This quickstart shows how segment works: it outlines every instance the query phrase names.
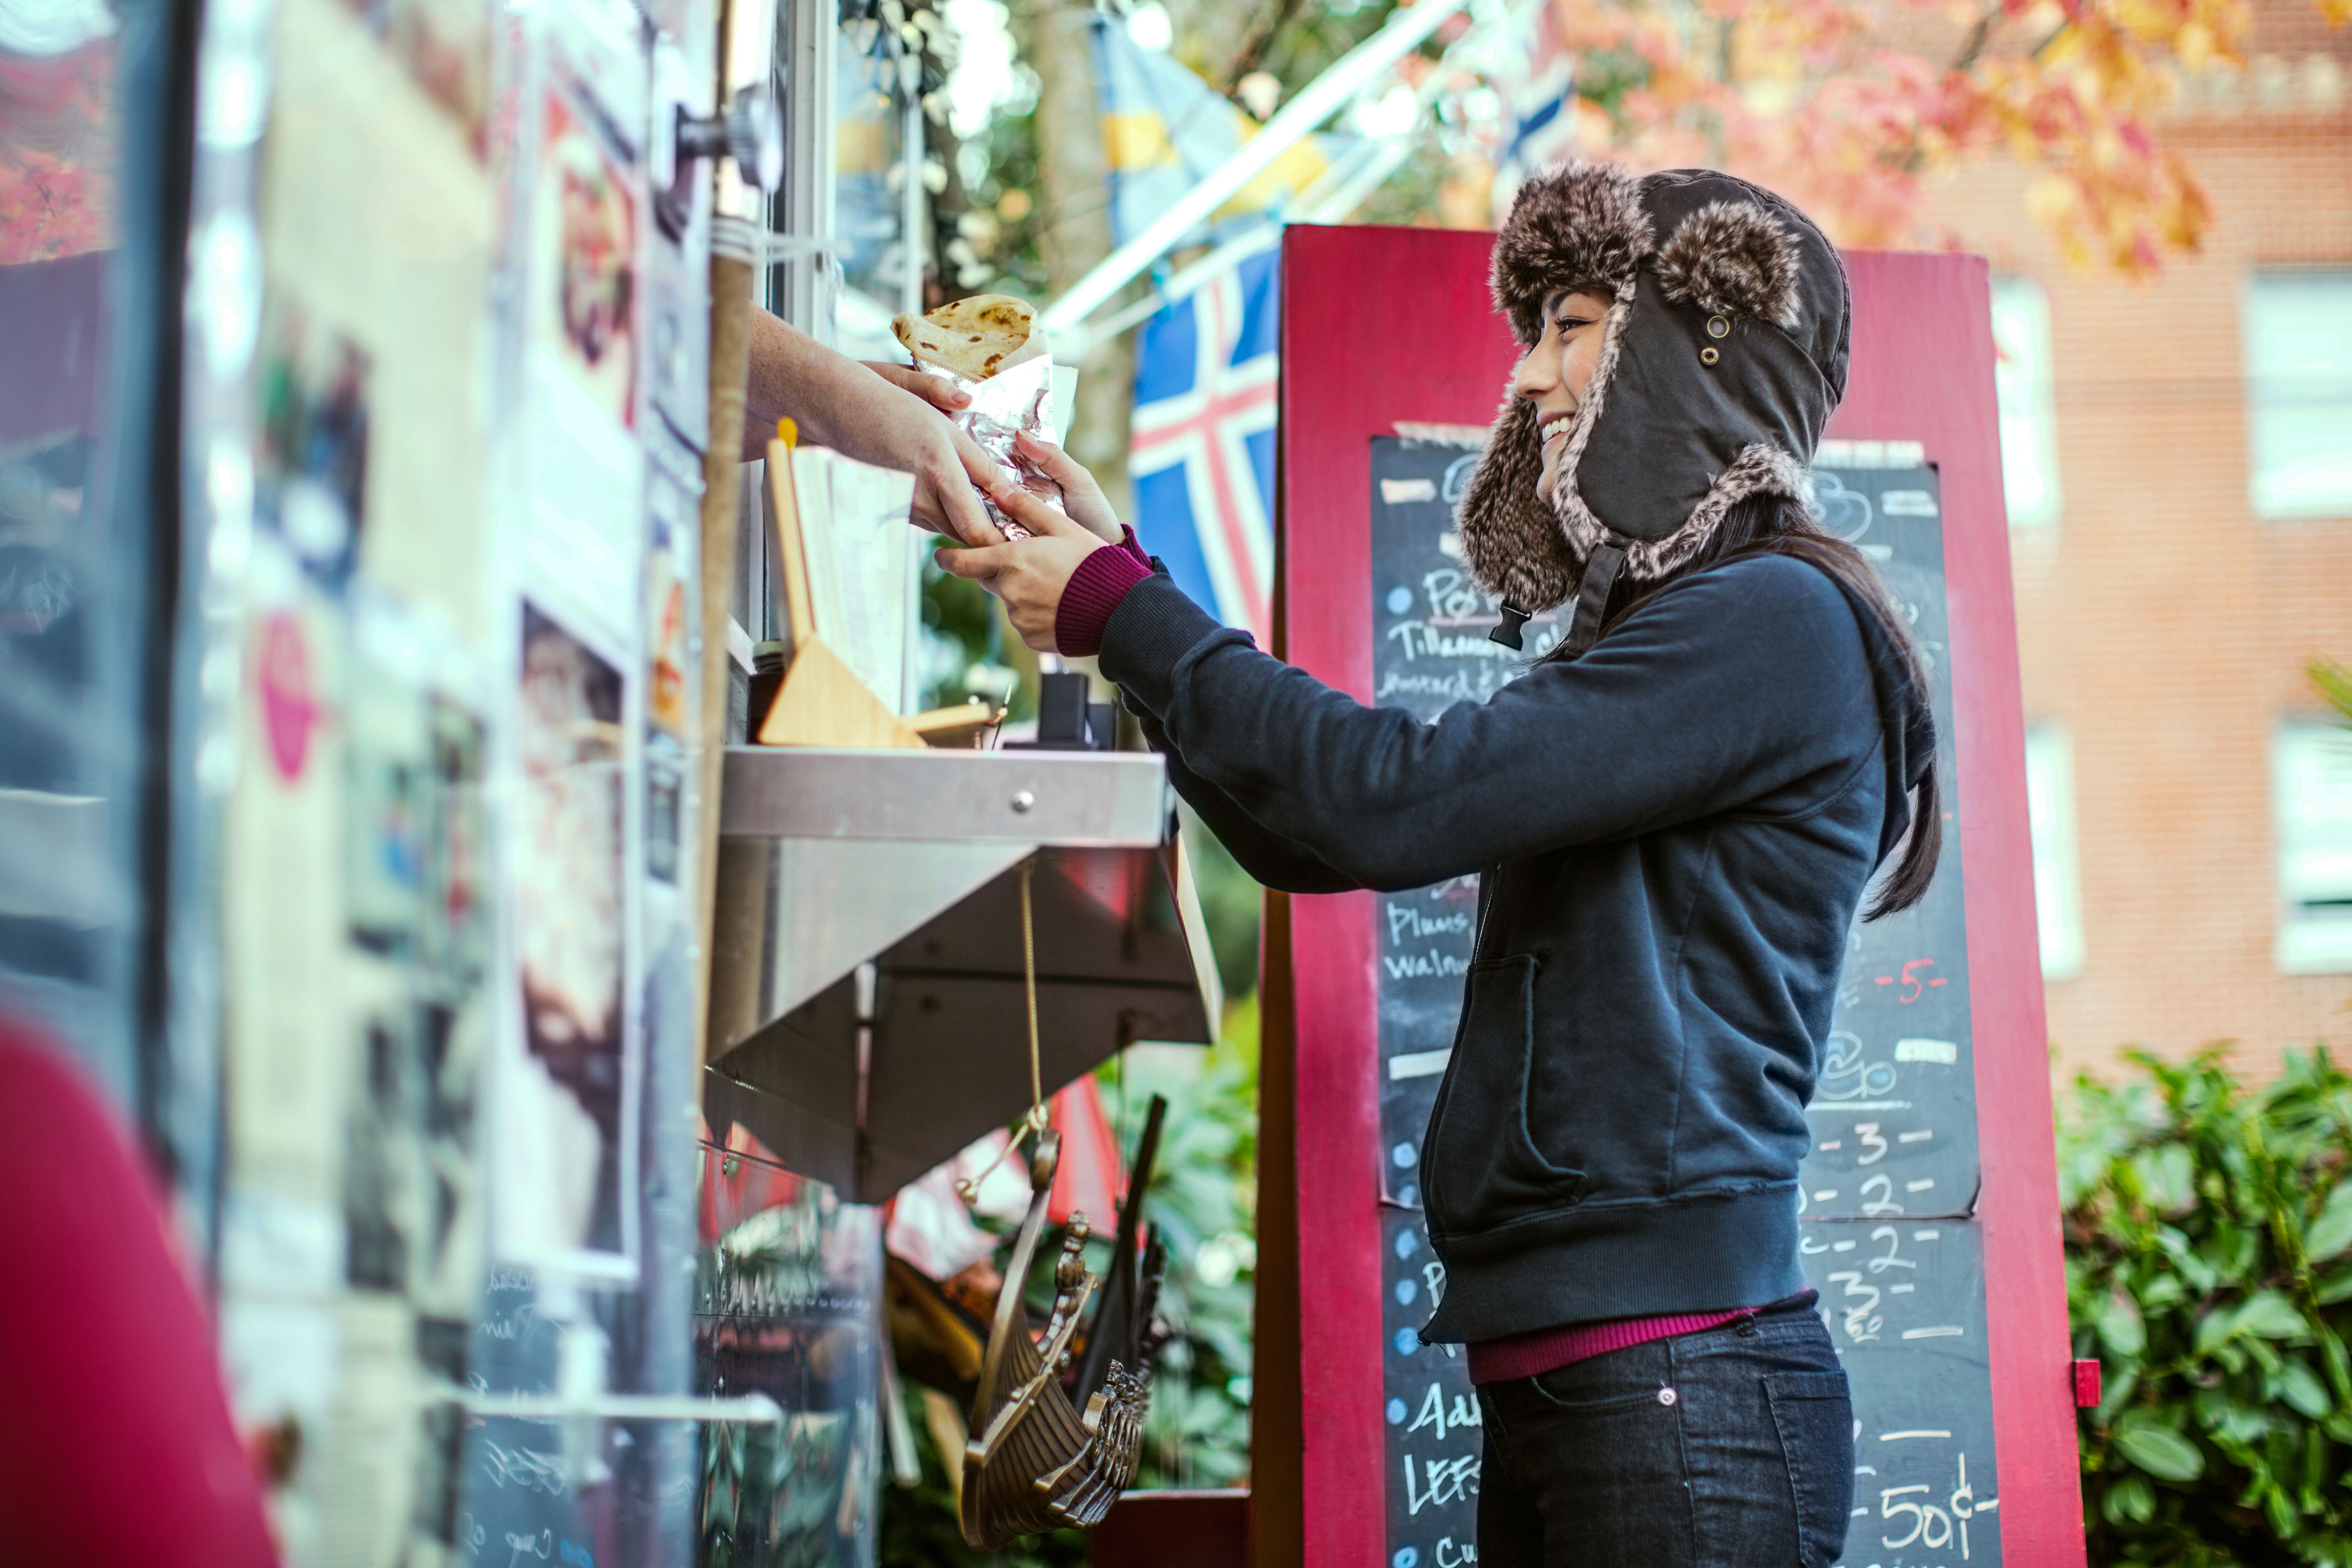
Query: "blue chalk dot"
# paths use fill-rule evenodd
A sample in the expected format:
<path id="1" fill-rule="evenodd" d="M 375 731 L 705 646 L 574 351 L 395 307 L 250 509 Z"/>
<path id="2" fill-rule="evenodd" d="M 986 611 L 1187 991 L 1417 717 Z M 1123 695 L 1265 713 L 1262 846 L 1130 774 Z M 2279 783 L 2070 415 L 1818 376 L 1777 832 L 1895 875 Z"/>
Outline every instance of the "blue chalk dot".
<path id="1" fill-rule="evenodd" d="M 1394 1554 L 1391 1561 L 1393 1568 L 1415 1568 L 1418 1562 L 1418 1553 L 1416 1549 L 1411 1546 L 1400 1548 Z"/>
<path id="2" fill-rule="evenodd" d="M 1406 587 L 1400 585 L 1391 589 L 1386 601 L 1388 610 L 1393 615 L 1402 615 L 1411 609 L 1413 600 L 1411 591 Z"/>
<path id="3" fill-rule="evenodd" d="M 1417 1294 L 1417 1283 L 1410 1279 L 1403 1279 L 1397 1281 L 1393 1290 L 1400 1304 L 1409 1305 L 1414 1300 Z"/>
<path id="4" fill-rule="evenodd" d="M 1402 1259 L 1412 1257 L 1419 1247 L 1419 1237 L 1413 1229 L 1408 1226 L 1400 1230 L 1395 1239 L 1394 1247 L 1397 1256 Z"/>
<path id="5" fill-rule="evenodd" d="M 1388 1422 L 1392 1425 L 1401 1425 L 1406 1418 L 1409 1410 L 1404 1401 L 1400 1398 L 1392 1398 L 1386 1404 L 1385 1412 Z"/>
<path id="6" fill-rule="evenodd" d="M 1417 1185 L 1412 1184 L 1408 1184 L 1402 1187 L 1396 1195 L 1399 1203 L 1408 1208 L 1420 1207 L 1421 1198 Z"/>
<path id="7" fill-rule="evenodd" d="M 1410 1327 L 1397 1331 L 1393 1342 L 1398 1354 L 1410 1356 L 1419 1349 L 1419 1337 L 1417 1331 Z"/>
<path id="8" fill-rule="evenodd" d="M 1411 1142 L 1400 1142 L 1391 1149 L 1391 1162 L 1400 1169 L 1412 1167 L 1417 1161 L 1417 1151 Z"/>

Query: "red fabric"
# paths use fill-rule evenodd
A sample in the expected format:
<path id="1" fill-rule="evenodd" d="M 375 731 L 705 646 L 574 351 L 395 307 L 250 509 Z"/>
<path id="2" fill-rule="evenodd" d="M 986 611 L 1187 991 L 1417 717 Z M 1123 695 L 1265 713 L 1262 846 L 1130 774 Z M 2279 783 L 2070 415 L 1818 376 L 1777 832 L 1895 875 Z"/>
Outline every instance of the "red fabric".
<path id="1" fill-rule="evenodd" d="M 1576 1363 L 1632 1346 L 1718 1327 L 1748 1314 L 1752 1308 L 1706 1313 L 1613 1320 L 1559 1327 L 1467 1346 L 1473 1384 L 1481 1385 L 1531 1377 Z"/>
<path id="2" fill-rule="evenodd" d="M 1143 553 L 1131 528 L 1126 528 L 1119 546 L 1092 551 L 1082 560 L 1066 586 L 1056 612 L 1055 632 L 1057 650 L 1066 657 L 1087 657 L 1098 653 L 1108 620 L 1130 589 L 1153 574 L 1148 556 Z"/>
<path id="3" fill-rule="evenodd" d="M 1073 1212 L 1084 1213 L 1095 1235 L 1112 1235 L 1125 1183 L 1119 1148 L 1092 1076 L 1076 1079 L 1052 1097 L 1052 1121 L 1061 1139 L 1061 1152 L 1048 1201 L 1048 1219 L 1057 1225 L 1066 1223 Z"/>
<path id="4" fill-rule="evenodd" d="M 94 1568 L 257 1568 L 276 1563 L 257 1483 L 234 1427 L 205 1313 L 177 1258 L 156 1185 L 104 1102 L 61 1055 L 0 1018 L 0 1249 L 8 1282 L 0 1298 L 0 1557 L 12 1563 L 69 1563 Z"/>

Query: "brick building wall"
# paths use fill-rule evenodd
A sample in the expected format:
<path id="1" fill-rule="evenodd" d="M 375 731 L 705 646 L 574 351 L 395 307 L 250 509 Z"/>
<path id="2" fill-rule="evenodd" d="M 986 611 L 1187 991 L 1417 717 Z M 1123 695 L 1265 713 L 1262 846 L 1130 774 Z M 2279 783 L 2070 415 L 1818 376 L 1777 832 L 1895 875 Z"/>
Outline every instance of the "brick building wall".
<path id="1" fill-rule="evenodd" d="M 2352 515 L 2288 521 L 2258 520 L 2249 498 L 2250 457 L 2242 326 L 2248 280 L 2257 268 L 2352 264 L 2352 36 L 2326 29 L 2306 0 L 2261 9 L 2252 69 L 2200 79 L 2183 90 L 2165 132 L 2192 160 L 2211 195 L 2216 217 L 2202 256 L 2173 261 L 2149 284 L 2070 268 L 2024 207 L 2031 172 L 2002 163 L 1959 171 L 1934 190 L 1929 220 L 2002 271 L 2036 279 L 2048 297 L 2056 451 L 2063 509 L 2049 526 L 2011 531 L 2028 723 L 2061 723 L 2070 738 L 2082 947 L 2075 973 L 2046 981 L 2050 1034 L 2063 1069 L 2106 1068 L 2127 1043 L 2177 1056 L 2209 1041 L 2234 1040 L 2243 1067 L 2266 1075 L 2284 1047 L 2327 1037 L 2352 1047 L 2352 974 L 2282 974 L 2274 951 L 2281 906 L 2272 804 L 2272 736 L 2283 718 L 2322 712 L 2304 669 L 2315 655 L 2352 661 Z"/>

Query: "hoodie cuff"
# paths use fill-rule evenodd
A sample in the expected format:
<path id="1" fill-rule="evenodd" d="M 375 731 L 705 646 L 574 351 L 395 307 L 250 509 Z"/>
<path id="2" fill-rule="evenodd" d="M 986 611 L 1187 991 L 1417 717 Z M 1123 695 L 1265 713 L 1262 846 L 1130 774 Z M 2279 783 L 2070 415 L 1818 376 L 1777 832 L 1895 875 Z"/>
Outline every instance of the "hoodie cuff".
<path id="1" fill-rule="evenodd" d="M 1130 555 L 1148 571 L 1156 570 L 1152 560 L 1143 550 L 1132 525 L 1122 524 L 1123 536 L 1118 547 Z"/>
<path id="2" fill-rule="evenodd" d="M 1087 657 L 1100 650 L 1107 624 L 1131 589 L 1153 575 L 1149 562 L 1139 555 L 1130 529 L 1120 546 L 1092 551 L 1084 557 L 1066 585 L 1055 618 L 1055 640 L 1058 652 L 1065 657 Z"/>
<path id="3" fill-rule="evenodd" d="M 1164 713 L 1171 700 L 1177 668 L 1186 655 L 1212 637 L 1222 636 L 1247 644 L 1246 634 L 1230 632 L 1195 604 L 1164 574 L 1158 574 L 1129 589 L 1103 628 L 1100 671 L 1150 712 Z"/>

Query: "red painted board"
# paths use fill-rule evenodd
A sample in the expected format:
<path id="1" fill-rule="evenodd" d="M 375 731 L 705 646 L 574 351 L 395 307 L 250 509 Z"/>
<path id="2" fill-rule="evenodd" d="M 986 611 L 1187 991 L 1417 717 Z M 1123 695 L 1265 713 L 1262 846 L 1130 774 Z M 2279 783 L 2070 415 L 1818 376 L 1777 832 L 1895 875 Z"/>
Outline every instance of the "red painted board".
<path id="1" fill-rule="evenodd" d="M 1486 286 L 1490 235 L 1423 229 L 1293 226 L 1286 236 L 1282 271 L 1281 502 L 1286 659 L 1364 700 L 1371 690 L 1369 440 L 1403 420 L 1486 426 L 1492 421 L 1517 353 L 1506 323 L 1493 312 Z M 1384 1562 L 1384 1524 L 1374 900 L 1370 893 L 1294 899 L 1292 959 L 1295 980 L 1305 1564 L 1356 1567 Z"/>
<path id="2" fill-rule="evenodd" d="M 2085 1561 L 2048 1062 L 2025 786 L 2023 716 L 1994 389 L 1987 264 L 1979 257 L 1858 251 L 1845 256 L 1853 295 L 1853 357 L 1846 396 L 1827 431 L 1833 439 L 1919 441 L 1940 468 L 1958 756 L 1957 805 L 1964 870 L 1982 1180 L 1978 1212 L 1984 1236 L 1988 1318 L 2004 1562 L 2033 1568 L 2070 1568 Z"/>
<path id="3" fill-rule="evenodd" d="M 1102 1523 L 1087 1533 L 1090 1568 L 1248 1568 L 1250 1558 L 1248 1532 L 1249 1491 L 1237 1489 L 1132 1490 L 1124 1494 Z"/>

